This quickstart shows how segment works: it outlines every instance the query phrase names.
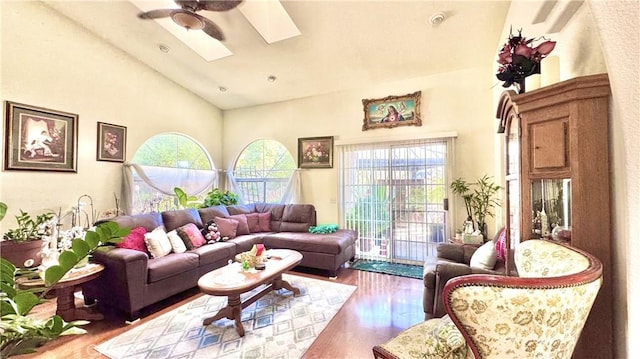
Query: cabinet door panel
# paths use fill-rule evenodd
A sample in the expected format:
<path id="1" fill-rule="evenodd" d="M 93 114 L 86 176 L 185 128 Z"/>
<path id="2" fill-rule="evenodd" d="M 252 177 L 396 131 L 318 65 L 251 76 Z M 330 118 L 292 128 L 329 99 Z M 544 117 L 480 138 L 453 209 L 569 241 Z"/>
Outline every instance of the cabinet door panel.
<path id="1" fill-rule="evenodd" d="M 562 120 L 555 120 L 546 122 L 531 124 L 530 130 L 531 136 L 531 151 L 532 157 L 531 166 L 532 164 L 531 172 L 538 172 L 542 170 L 559 169 L 564 169 L 568 167 L 567 154 L 568 149 L 567 136 L 567 122 Z"/>

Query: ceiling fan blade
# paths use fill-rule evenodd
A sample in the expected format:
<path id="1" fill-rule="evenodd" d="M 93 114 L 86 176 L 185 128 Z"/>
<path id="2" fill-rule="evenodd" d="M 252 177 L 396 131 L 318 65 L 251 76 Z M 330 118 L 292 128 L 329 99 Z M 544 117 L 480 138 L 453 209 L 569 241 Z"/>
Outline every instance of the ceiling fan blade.
<path id="1" fill-rule="evenodd" d="M 176 10 L 174 9 L 159 9 L 155 10 L 152 10 L 147 12 L 139 13 L 138 16 L 141 19 L 154 19 L 168 17 Z"/>
<path id="2" fill-rule="evenodd" d="M 243 0 L 198 0 L 198 9 L 201 9 L 211 11 L 227 11 L 232 9 L 238 6 Z"/>
<path id="3" fill-rule="evenodd" d="M 214 23 L 212 21 L 205 17 L 201 16 L 197 14 L 192 14 L 194 15 L 204 23 L 204 28 L 201 30 L 203 31 L 208 35 L 220 41 L 224 41 L 224 36 L 221 29 Z"/>

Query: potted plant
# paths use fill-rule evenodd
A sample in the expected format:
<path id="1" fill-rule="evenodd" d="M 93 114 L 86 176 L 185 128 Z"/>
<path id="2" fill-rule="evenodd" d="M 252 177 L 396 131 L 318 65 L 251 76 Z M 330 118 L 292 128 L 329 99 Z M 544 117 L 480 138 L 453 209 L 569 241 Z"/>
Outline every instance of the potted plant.
<path id="1" fill-rule="evenodd" d="M 193 195 L 188 195 L 181 187 L 175 187 L 174 192 L 176 196 L 177 205 L 182 208 L 203 208 L 220 205 L 234 205 L 239 203 L 239 196 L 236 194 L 227 190 L 224 192 L 217 188 L 212 190 L 207 193 L 205 199 L 201 202 L 199 202 L 198 197 Z"/>
<path id="2" fill-rule="evenodd" d="M 462 197 L 464 201 L 466 210 L 468 215 L 467 220 L 475 221 L 477 228 L 482 234 L 484 238 L 488 238 L 487 233 L 486 217 L 494 217 L 493 208 L 501 205 L 496 197 L 497 193 L 501 188 L 498 184 L 497 186 L 486 174 L 473 183 L 467 183 L 464 179 L 459 178 L 452 182 L 450 187 L 454 193 Z"/>
<path id="3" fill-rule="evenodd" d="M 220 205 L 233 205 L 238 204 L 239 200 L 239 196 L 236 194 L 227 190 L 224 192 L 217 188 L 216 188 L 208 192 L 204 200 L 203 207 L 208 207 Z"/>
<path id="4" fill-rule="evenodd" d="M 20 214 L 16 216 L 17 227 L 9 230 L 3 235 L 3 240 L 0 244 L 2 257 L 19 267 L 37 267 L 41 262 L 41 258 L 40 254 L 42 243 L 43 225 L 53 217 L 53 213 L 49 212 L 38 215 L 34 218 L 28 213 L 20 210 Z M 5 206 L 5 214 L 6 212 L 6 204 Z"/>
<path id="5" fill-rule="evenodd" d="M 114 222 L 106 222 L 99 225 L 93 230 L 87 231 L 84 239 L 75 238 L 70 250 L 64 251 L 60 255 L 58 264 L 50 267 L 44 272 L 44 282 L 45 286 L 40 294 L 36 295 L 33 290 L 22 290 L 17 283 L 17 279 L 22 276 L 34 276 L 39 274 L 35 271 L 16 268 L 12 263 L 0 257 L 0 285 L 2 289 L 0 296 L 0 358 L 36 352 L 36 348 L 63 335 L 82 334 L 87 332 L 79 326 L 89 323 L 85 321 L 75 321 L 67 323 L 59 315 L 54 315 L 44 320 L 38 320 L 28 316 L 31 311 L 35 306 L 44 302 L 45 295 L 63 278 L 65 274 L 87 256 L 104 245 L 118 243 L 129 233 L 129 229 L 124 229 Z"/>

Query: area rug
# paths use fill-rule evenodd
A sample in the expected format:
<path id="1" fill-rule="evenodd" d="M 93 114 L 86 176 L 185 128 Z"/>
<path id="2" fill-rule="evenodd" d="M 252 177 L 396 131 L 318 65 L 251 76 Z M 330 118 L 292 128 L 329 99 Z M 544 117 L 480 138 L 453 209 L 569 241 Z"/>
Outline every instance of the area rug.
<path id="1" fill-rule="evenodd" d="M 176 309 L 157 318 L 133 328 L 97 346 L 97 350 L 110 358 L 147 358 L 151 359 L 172 358 L 300 358 L 355 290 L 354 286 L 299 276 L 284 274 L 282 278 L 301 290 L 301 294 L 297 296 L 286 290 L 274 291 L 242 310 L 242 320 L 245 330 L 245 337 L 240 337 L 237 333 L 232 320 L 222 319 L 207 326 L 202 326 L 202 319 L 213 315 L 226 305 L 226 297 L 202 296 Z"/>
<path id="2" fill-rule="evenodd" d="M 370 260 L 358 259 L 350 265 L 350 268 L 366 271 L 395 275 L 419 279 L 423 279 L 423 266 L 394 263 L 384 261 Z"/>

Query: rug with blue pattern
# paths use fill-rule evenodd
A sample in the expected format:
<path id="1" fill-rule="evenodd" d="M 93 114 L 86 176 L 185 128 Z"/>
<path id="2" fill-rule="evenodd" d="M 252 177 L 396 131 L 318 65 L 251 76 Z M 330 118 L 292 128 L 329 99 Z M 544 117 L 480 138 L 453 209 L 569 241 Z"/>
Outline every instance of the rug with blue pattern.
<path id="1" fill-rule="evenodd" d="M 296 296 L 284 289 L 269 293 L 254 303 L 242 310 L 242 323 L 245 329 L 245 337 L 240 337 L 236 331 L 232 320 L 222 319 L 206 326 L 202 326 L 203 319 L 213 315 L 226 305 L 226 297 L 202 296 L 174 310 L 147 322 L 143 320 L 131 329 L 97 346 L 96 350 L 110 358 L 300 358 L 356 289 L 354 286 L 294 275 L 284 274 L 282 278 L 301 291 L 300 295 Z M 244 298 L 254 292 L 250 292 L 240 297 Z"/>

